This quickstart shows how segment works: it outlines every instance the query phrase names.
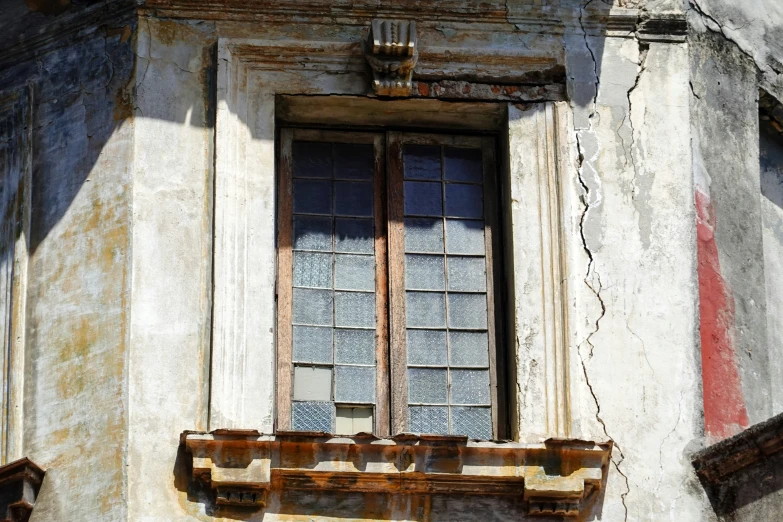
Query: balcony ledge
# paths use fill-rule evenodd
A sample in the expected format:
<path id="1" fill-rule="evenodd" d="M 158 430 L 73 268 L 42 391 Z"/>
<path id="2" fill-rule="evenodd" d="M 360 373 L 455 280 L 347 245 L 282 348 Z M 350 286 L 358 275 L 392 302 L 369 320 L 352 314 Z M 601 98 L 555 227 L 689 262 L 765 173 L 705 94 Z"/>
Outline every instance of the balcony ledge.
<path id="1" fill-rule="evenodd" d="M 525 508 L 530 515 L 578 516 L 586 513 L 605 483 L 612 444 L 570 439 L 549 439 L 541 443 L 469 441 L 466 437 L 402 434 L 389 438 L 380 438 L 367 434 L 344 437 L 312 432 L 280 432 L 270 436 L 246 430 L 217 430 L 210 433 L 185 431 L 180 440 L 191 456 L 193 478 L 207 484 L 215 491 L 217 505 L 260 509 L 265 506 L 268 492 L 285 489 L 346 490 L 365 493 L 523 495 Z"/>

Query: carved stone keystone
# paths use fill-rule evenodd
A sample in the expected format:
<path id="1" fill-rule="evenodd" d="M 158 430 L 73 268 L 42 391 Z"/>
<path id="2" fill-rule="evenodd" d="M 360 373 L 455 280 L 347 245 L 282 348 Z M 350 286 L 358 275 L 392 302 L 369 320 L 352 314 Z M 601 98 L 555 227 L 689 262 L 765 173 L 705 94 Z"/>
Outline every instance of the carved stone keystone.
<path id="1" fill-rule="evenodd" d="M 412 75 L 418 59 L 416 28 L 415 22 L 392 20 L 382 20 L 374 19 L 372 23 L 367 43 L 366 56 L 374 74 L 373 89 L 376 95 L 395 97 L 410 96 L 412 88 Z"/>
<path id="2" fill-rule="evenodd" d="M 28 522 L 45 472 L 38 466 L 27 458 L 23 458 L 0 467 L 0 518 L 0 522 Z"/>

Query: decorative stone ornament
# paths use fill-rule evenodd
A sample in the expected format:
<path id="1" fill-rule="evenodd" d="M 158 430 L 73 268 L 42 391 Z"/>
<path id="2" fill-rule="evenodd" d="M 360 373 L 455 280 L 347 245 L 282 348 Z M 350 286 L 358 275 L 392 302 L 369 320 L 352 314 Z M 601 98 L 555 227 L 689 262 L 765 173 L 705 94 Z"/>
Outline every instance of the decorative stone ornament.
<path id="1" fill-rule="evenodd" d="M 0 518 L 0 522 L 27 522 L 32 512 L 45 472 L 38 466 L 27 458 L 23 458 L 0 467 Z"/>
<path id="2" fill-rule="evenodd" d="M 367 44 L 366 57 L 373 71 L 374 79 L 372 84 L 374 93 L 379 96 L 399 97 L 410 96 L 412 88 L 412 75 L 418 59 L 416 28 L 416 22 L 393 20 L 380 20 L 376 19 L 372 22 Z"/>

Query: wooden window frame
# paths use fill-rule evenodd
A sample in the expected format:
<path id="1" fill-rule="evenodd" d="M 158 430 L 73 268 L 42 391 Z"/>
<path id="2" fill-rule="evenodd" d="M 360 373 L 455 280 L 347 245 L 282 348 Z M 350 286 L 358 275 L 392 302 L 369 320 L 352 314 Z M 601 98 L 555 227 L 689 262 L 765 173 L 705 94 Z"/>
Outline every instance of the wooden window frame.
<path id="1" fill-rule="evenodd" d="M 503 308 L 499 303 L 503 269 L 501 263 L 499 219 L 500 205 L 497 188 L 498 173 L 496 155 L 497 141 L 495 136 L 447 134 L 443 131 L 431 133 L 420 133 L 395 130 L 340 130 L 286 127 L 279 130 L 278 161 L 277 270 L 276 278 L 277 312 L 277 398 L 277 430 L 287 431 L 292 429 L 293 378 L 292 299 L 293 261 L 292 248 L 293 204 L 292 182 L 293 174 L 292 144 L 295 140 L 346 143 L 372 143 L 374 148 L 374 221 L 376 276 L 376 398 L 374 418 L 374 435 L 383 436 L 409 431 L 408 406 L 408 375 L 405 303 L 403 185 L 403 144 L 417 144 L 476 148 L 481 150 L 483 163 L 484 227 L 487 288 L 487 329 L 489 345 L 488 367 L 493 438 L 500 439 L 507 436 L 505 371 L 498 367 L 497 361 L 506 359 L 499 349 L 503 346 L 502 326 Z"/>

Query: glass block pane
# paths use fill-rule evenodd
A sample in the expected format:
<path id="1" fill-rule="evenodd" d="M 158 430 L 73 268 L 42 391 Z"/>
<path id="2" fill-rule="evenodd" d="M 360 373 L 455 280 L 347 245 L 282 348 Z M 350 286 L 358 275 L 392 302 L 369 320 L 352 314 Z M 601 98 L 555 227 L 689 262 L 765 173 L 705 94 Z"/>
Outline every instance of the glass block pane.
<path id="1" fill-rule="evenodd" d="M 317 290 L 293 288 L 293 311 L 292 318 L 294 324 L 331 326 L 333 322 L 333 312 L 332 307 L 333 303 L 331 290 Z"/>
<path id="2" fill-rule="evenodd" d="M 439 434 L 448 434 L 448 407 L 416 406 L 410 406 L 408 410 L 409 414 L 409 431 L 416 433 Z"/>
<path id="3" fill-rule="evenodd" d="M 371 255 L 363 255 L 335 254 L 335 289 L 360 290 L 375 291 L 375 258 Z"/>
<path id="4" fill-rule="evenodd" d="M 335 215 L 362 216 L 371 217 L 373 214 L 373 186 L 371 182 L 335 182 Z"/>
<path id="5" fill-rule="evenodd" d="M 313 431 L 331 433 L 333 422 L 333 405 L 329 402 L 294 402 L 292 405 L 292 426 L 293 430 L 302 431 Z"/>
<path id="6" fill-rule="evenodd" d="M 449 340 L 450 364 L 454 366 L 470 366 L 487 367 L 489 362 L 488 355 L 488 336 L 487 332 L 477 332 L 449 331 Z"/>
<path id="7" fill-rule="evenodd" d="M 405 257 L 405 288 L 413 290 L 445 290 L 444 269 L 444 256 L 418 255 L 407 254 Z"/>
<path id="8" fill-rule="evenodd" d="M 452 254 L 470 254 L 485 255 L 484 225 L 483 221 L 467 220 L 460 220 L 446 219 L 446 252 Z"/>
<path id="9" fill-rule="evenodd" d="M 375 379 L 375 367 L 335 366 L 335 401 L 340 402 L 363 403 L 374 403 L 376 386 Z"/>
<path id="10" fill-rule="evenodd" d="M 294 369 L 294 400 L 304 400 L 327 401 L 331 400 L 332 376 L 332 368 L 297 366 Z"/>
<path id="11" fill-rule="evenodd" d="M 354 364 L 365 364 L 374 365 L 376 346 L 375 341 L 376 330 L 350 330 L 336 329 L 334 334 L 335 336 L 335 362 L 339 363 Z"/>
<path id="12" fill-rule="evenodd" d="M 293 210 L 295 213 L 316 214 L 332 214 L 332 209 L 331 201 L 332 185 L 332 181 L 313 180 L 295 179 L 293 183 Z"/>
<path id="13" fill-rule="evenodd" d="M 410 327 L 427 327 L 432 328 L 445 327 L 445 297 L 443 293 L 435 293 L 409 292 L 406 292 L 406 324 Z"/>
<path id="14" fill-rule="evenodd" d="M 483 217 L 483 191 L 481 185 L 453 184 L 446 184 L 445 189 L 446 198 L 445 205 L 445 215 L 452 217 L 474 218 L 479 219 Z"/>
<path id="15" fill-rule="evenodd" d="M 335 326 L 360 327 L 367 327 L 371 328 L 375 327 L 375 293 L 340 292 L 335 292 Z"/>
<path id="16" fill-rule="evenodd" d="M 409 365 L 424 365 L 447 366 L 447 359 L 446 331 L 433 330 L 407 330 L 407 361 Z"/>
<path id="17" fill-rule="evenodd" d="M 373 221 L 369 219 L 335 218 L 335 252 L 370 253 L 374 253 L 374 238 Z"/>
<path id="18" fill-rule="evenodd" d="M 459 435 L 465 435 L 472 439 L 477 439 L 488 440 L 493 438 L 492 430 L 491 408 L 461 407 L 451 407 L 452 423 L 452 434 Z"/>
<path id="19" fill-rule="evenodd" d="M 409 395 L 408 400 L 410 404 L 427 403 L 447 403 L 447 370 L 443 369 L 415 368 L 408 368 L 408 387 Z"/>
<path id="20" fill-rule="evenodd" d="M 484 257 L 461 257 L 449 256 L 447 260 L 448 268 L 448 290 L 457 291 L 473 291 L 482 292 L 486 291 L 486 262 Z"/>
<path id="21" fill-rule="evenodd" d="M 340 179 L 350 179 L 369 180 L 373 179 L 374 153 L 372 144 L 360 144 L 334 143 L 334 150 L 335 178 Z"/>
<path id="22" fill-rule="evenodd" d="M 332 251 L 332 219 L 329 217 L 301 216 L 294 216 L 293 225 L 293 249 L 329 251 Z"/>
<path id="23" fill-rule="evenodd" d="M 487 329 L 487 321 L 486 294 L 472 294 L 448 293 L 449 317 L 449 328 L 472 329 Z"/>
<path id="24" fill-rule="evenodd" d="M 328 288 L 332 288 L 332 253 L 293 252 L 293 285 L 299 287 Z"/>
<path id="25" fill-rule="evenodd" d="M 444 152 L 445 158 L 445 179 L 453 181 L 460 181 L 478 183 L 482 182 L 483 176 L 482 153 L 480 149 L 471 149 L 446 147 Z"/>
<path id="26" fill-rule="evenodd" d="M 293 326 L 293 360 L 297 362 L 321 363 L 332 364 L 332 329 L 327 327 Z"/>
<path id="27" fill-rule="evenodd" d="M 443 223 L 441 219 L 414 218 L 407 218 L 404 220 L 405 242 L 405 252 L 412 252 L 435 253 L 443 253 L 444 249 L 443 228 Z"/>
<path id="28" fill-rule="evenodd" d="M 328 178 L 332 177 L 332 147 L 330 143 L 318 142 L 309 142 L 295 141 L 292 145 L 293 167 L 293 173 L 294 177 L 305 177 Z"/>
<path id="29" fill-rule="evenodd" d="M 405 178 L 414 179 L 441 180 L 441 153 L 440 146 L 416 145 L 405 145 L 403 149 L 404 175 Z"/>
<path id="30" fill-rule="evenodd" d="M 442 216 L 442 183 L 405 181 L 404 184 L 404 215 Z"/>
<path id="31" fill-rule="evenodd" d="M 463 404 L 486 405 L 490 404 L 490 383 L 488 370 L 469 370 L 451 369 L 451 404 Z"/>

